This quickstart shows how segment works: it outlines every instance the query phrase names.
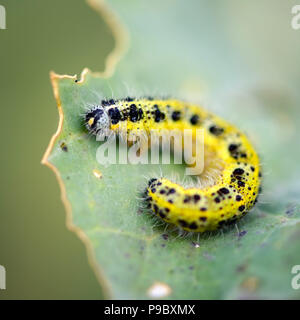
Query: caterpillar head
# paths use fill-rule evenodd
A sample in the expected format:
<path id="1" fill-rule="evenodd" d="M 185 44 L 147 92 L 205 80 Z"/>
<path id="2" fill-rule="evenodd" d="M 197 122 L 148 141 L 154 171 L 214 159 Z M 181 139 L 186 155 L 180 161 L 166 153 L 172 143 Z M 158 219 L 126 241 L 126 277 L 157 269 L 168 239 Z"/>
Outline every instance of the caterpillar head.
<path id="1" fill-rule="evenodd" d="M 103 106 L 98 105 L 87 111 L 85 115 L 85 125 L 87 129 L 91 134 L 96 135 L 107 135 L 108 132 L 110 128 L 110 119 L 106 111 L 103 107 Z"/>

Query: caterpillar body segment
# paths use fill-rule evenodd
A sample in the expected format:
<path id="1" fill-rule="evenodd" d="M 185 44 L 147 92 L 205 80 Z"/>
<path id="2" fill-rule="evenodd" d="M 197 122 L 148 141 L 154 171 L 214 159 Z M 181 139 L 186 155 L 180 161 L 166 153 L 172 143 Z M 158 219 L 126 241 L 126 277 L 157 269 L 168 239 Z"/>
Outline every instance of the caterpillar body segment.
<path id="1" fill-rule="evenodd" d="M 137 134 L 142 130 L 148 134 L 154 129 L 159 130 L 180 130 L 191 129 L 194 138 L 196 129 L 203 129 L 206 156 L 205 161 L 207 168 L 206 172 L 213 168 L 218 168 L 213 178 L 213 183 L 204 184 L 201 188 L 195 187 L 188 188 L 164 178 L 151 178 L 145 191 L 145 200 L 149 208 L 158 216 L 166 222 L 177 226 L 187 231 L 198 232 L 203 232 L 220 228 L 224 225 L 235 221 L 245 215 L 254 205 L 258 198 L 261 180 L 260 165 L 258 155 L 246 136 L 235 127 L 211 113 L 196 105 L 173 99 L 141 99 L 128 98 L 121 100 L 102 101 L 102 104 L 87 111 L 85 115 L 85 120 L 88 131 L 95 135 L 101 133 L 106 134 L 110 129 L 122 135 L 127 134 Z M 126 126 L 122 125 L 126 122 Z"/>

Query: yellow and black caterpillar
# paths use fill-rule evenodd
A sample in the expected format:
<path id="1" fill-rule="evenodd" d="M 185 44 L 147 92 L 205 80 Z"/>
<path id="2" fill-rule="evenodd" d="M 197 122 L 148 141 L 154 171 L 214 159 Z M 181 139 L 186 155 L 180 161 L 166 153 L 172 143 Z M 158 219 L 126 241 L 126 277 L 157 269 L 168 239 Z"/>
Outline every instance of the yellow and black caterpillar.
<path id="1" fill-rule="evenodd" d="M 149 134 L 152 129 L 163 130 L 178 130 L 191 129 L 193 133 L 199 128 L 204 130 L 205 138 L 205 152 L 211 156 L 208 166 L 213 166 L 217 161 L 220 169 L 212 184 L 199 188 L 186 188 L 165 178 L 153 178 L 148 181 L 148 185 L 145 191 L 145 201 L 155 214 L 168 223 L 174 224 L 187 231 L 198 232 L 204 232 L 210 230 L 216 230 L 224 225 L 235 221 L 246 214 L 255 205 L 260 189 L 261 175 L 258 155 L 244 134 L 227 122 L 196 105 L 173 99 L 133 98 L 125 98 L 127 99 L 102 101 L 101 105 L 96 106 L 88 110 L 85 114 L 85 123 L 89 132 L 93 134 L 105 133 L 110 130 L 122 133 L 122 122 L 126 121 L 126 133 L 137 133 L 140 129 Z"/>

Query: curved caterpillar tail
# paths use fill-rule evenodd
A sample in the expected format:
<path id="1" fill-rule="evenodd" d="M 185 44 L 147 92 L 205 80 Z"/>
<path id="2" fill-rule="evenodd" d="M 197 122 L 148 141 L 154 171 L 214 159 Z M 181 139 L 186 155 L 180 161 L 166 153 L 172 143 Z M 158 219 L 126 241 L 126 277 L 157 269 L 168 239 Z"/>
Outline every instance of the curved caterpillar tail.
<path id="1" fill-rule="evenodd" d="M 100 105 L 89 110 L 85 115 L 86 128 L 93 134 L 106 133 L 109 129 L 121 134 L 137 133 L 142 129 L 149 134 L 151 129 L 166 130 L 176 130 L 192 129 L 193 137 L 196 129 L 204 129 L 205 152 L 210 156 L 205 156 L 205 162 L 208 168 L 213 168 L 217 162 L 220 168 L 212 184 L 199 188 L 186 188 L 165 178 L 154 178 L 149 180 L 145 193 L 145 200 L 154 213 L 166 222 L 173 224 L 187 231 L 200 232 L 215 230 L 244 216 L 255 205 L 260 189 L 261 177 L 259 159 L 257 154 L 245 135 L 232 125 L 196 105 L 172 99 L 163 100 L 148 98 L 143 99 L 125 98 L 127 99 L 103 101 Z M 121 125 L 126 121 L 126 127 Z"/>

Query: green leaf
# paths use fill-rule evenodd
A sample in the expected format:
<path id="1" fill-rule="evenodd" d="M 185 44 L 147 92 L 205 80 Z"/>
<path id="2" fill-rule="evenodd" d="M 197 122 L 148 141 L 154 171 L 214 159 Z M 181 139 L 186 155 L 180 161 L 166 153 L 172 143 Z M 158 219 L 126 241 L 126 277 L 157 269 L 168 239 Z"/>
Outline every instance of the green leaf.
<path id="1" fill-rule="evenodd" d="M 296 83 L 297 77 L 290 66 L 277 56 L 283 53 L 250 51 L 246 39 L 248 20 L 243 21 L 243 8 L 235 1 L 220 2 L 212 1 L 164 1 L 135 1 L 109 0 L 110 9 L 95 0 L 90 2 L 104 14 L 116 34 L 116 51 L 110 57 L 106 73 L 102 75 L 84 71 L 81 81 L 76 82 L 74 77 L 51 75 L 60 113 L 61 121 L 57 134 L 53 138 L 43 160 L 56 172 L 62 189 L 62 197 L 67 209 L 69 227 L 79 235 L 87 246 L 90 260 L 109 298 L 132 299 L 156 298 L 153 291 L 165 298 L 178 299 L 290 298 L 300 298 L 299 292 L 291 287 L 292 267 L 300 263 L 300 245 L 299 166 L 296 160 L 299 156 L 299 144 L 295 133 L 299 122 L 299 112 L 296 106 L 299 102 Z M 118 165 L 102 166 L 96 160 L 96 151 L 100 143 L 87 134 L 80 119 L 86 105 L 96 103 L 103 98 L 121 98 L 129 95 L 133 96 L 154 95 L 169 95 L 195 102 L 204 101 L 207 107 L 240 127 L 247 132 L 261 154 L 264 176 L 263 195 L 255 209 L 234 227 L 218 232 L 183 238 L 165 228 L 139 209 L 138 192 L 148 176 L 161 170 L 167 175 L 177 172 L 182 174 L 183 168 L 173 165 Z M 253 49 L 266 44 L 267 30 L 261 37 L 249 38 Z M 287 17 L 280 13 L 283 5 L 272 1 L 272 8 L 277 13 L 276 20 L 279 24 Z M 292 43 L 293 37 L 288 30 L 279 29 L 276 37 Z M 272 55 L 276 61 L 277 82 L 267 62 Z M 273 23 L 273 14 L 252 27 L 254 32 L 265 23 Z M 254 5 L 247 3 L 247 13 L 256 18 Z M 268 13 L 267 1 L 262 1 L 260 15 Z M 286 58 L 296 60 L 296 54 Z M 127 31 L 130 36 L 130 46 L 127 40 Z M 120 26 L 119 18 L 126 27 Z M 115 65 L 121 56 L 121 61 Z"/>

